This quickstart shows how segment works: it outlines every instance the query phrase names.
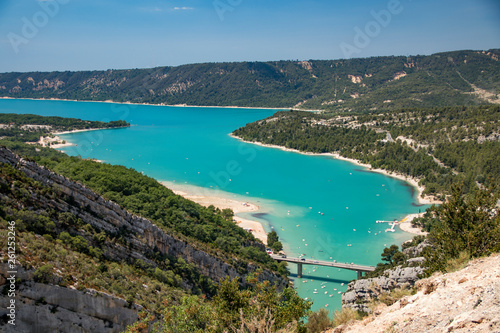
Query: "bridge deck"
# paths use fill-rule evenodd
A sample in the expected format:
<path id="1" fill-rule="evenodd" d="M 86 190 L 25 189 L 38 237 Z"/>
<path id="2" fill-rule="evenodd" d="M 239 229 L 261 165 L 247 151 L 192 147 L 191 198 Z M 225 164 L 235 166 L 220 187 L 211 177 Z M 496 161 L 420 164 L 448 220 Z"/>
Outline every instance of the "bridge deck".
<path id="1" fill-rule="evenodd" d="M 371 272 L 375 270 L 375 266 L 367 266 L 354 264 L 333 262 L 329 261 L 316 260 L 312 259 L 298 258 L 288 257 L 284 258 L 280 255 L 271 254 L 270 256 L 274 259 L 278 261 L 284 261 L 299 264 L 304 264 L 322 266 L 333 267 L 351 270 L 359 272 Z"/>

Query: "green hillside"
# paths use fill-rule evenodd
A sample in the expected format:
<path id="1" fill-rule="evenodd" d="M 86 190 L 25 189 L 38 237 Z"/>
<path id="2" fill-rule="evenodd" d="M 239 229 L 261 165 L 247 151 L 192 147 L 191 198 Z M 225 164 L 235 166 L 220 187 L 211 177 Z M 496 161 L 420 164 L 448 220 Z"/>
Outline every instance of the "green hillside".
<path id="1" fill-rule="evenodd" d="M 87 129 L 110 129 L 130 126 L 130 124 L 122 120 L 106 122 L 98 121 L 86 121 L 73 118 L 51 117 L 46 117 L 29 114 L 4 114 L 0 113 L 0 139 L 13 141 L 32 142 L 38 141 L 41 136 L 52 136 L 53 132 L 69 131 Z"/>
<path id="2" fill-rule="evenodd" d="M 425 108 L 438 106 L 469 105 L 499 102 L 500 84 L 500 49 L 485 51 L 460 51 L 440 53 L 428 56 L 408 56 L 374 57 L 365 59 L 225 63 L 209 63 L 147 69 L 112 70 L 104 71 L 7 73 L 0 74 L 0 96 L 19 98 L 47 98 L 144 103 L 173 105 L 178 104 L 196 105 L 294 108 L 365 112 L 393 110 L 405 107 Z"/>

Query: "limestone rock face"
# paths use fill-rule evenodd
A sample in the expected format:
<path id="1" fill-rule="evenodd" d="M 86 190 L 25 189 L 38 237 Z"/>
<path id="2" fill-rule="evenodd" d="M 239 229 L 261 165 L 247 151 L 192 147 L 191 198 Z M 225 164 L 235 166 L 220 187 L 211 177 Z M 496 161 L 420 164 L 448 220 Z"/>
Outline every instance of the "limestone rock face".
<path id="1" fill-rule="evenodd" d="M 17 269 L 15 294 L 15 326 L 8 324 L 0 323 L 0 331 L 5 332 L 105 332 L 121 332 L 138 319 L 138 312 L 143 308 L 139 305 L 131 304 L 120 298 L 90 289 L 83 291 L 60 287 L 61 286 L 33 282 L 33 270 L 26 270 L 19 266 Z M 9 276 L 7 264 L 0 264 L 0 288 L 4 288 Z M 11 298 L 3 294 L 0 298 L 0 316 L 9 313 L 7 308 Z"/>
<path id="2" fill-rule="evenodd" d="M 402 252 L 409 257 L 412 258 L 421 256 L 423 251 L 426 247 L 430 246 L 430 244 L 427 239 L 425 240 L 416 246 L 409 247 L 403 250 Z"/>
<path id="3" fill-rule="evenodd" d="M 477 259 L 469 263 L 467 267 L 459 271 L 445 274 L 437 273 L 430 278 L 419 280 L 415 285 L 418 291 L 415 295 L 405 297 L 389 307 L 384 306 L 376 310 L 377 316 L 372 315 L 361 321 L 341 326 L 330 332 L 400 332 L 404 333 L 427 332 L 500 332 L 500 254 L 495 254 L 487 258 Z"/>
<path id="4" fill-rule="evenodd" d="M 386 271 L 384 276 L 373 278 L 357 280 L 350 282 L 347 290 L 342 296 L 342 302 L 344 307 L 349 307 L 364 312 L 369 313 L 372 311 L 364 304 L 379 296 L 381 293 L 390 291 L 397 288 L 409 286 L 413 286 L 423 272 L 422 267 L 407 267 L 403 268 L 399 266 Z"/>

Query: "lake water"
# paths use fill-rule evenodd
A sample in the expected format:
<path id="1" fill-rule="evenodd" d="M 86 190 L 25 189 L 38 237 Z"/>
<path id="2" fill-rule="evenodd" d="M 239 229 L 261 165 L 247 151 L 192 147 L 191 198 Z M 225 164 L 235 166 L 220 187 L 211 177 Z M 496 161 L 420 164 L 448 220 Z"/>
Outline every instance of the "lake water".
<path id="1" fill-rule="evenodd" d="M 246 124 L 272 115 L 276 110 L 150 106 L 87 102 L 17 100 L 3 99 L 0 103 L 0 113 L 27 113 L 105 121 L 123 119 L 133 124 L 130 128 L 94 131 L 70 134 L 62 137 L 78 145 L 63 149 L 69 154 L 127 166 L 159 180 L 198 186 L 208 194 L 216 190 L 223 191 L 228 195 L 244 196 L 246 200 L 258 204 L 261 208 L 260 212 L 239 214 L 243 217 L 260 221 L 267 231 L 276 230 L 289 256 L 303 255 L 321 260 L 334 260 L 365 265 L 376 265 L 385 246 L 400 244 L 413 236 L 397 229 L 395 233 L 384 232 L 388 224 L 375 224 L 376 220 L 400 219 L 407 214 L 425 210 L 426 206 L 418 207 L 413 188 L 404 182 L 365 169 L 349 162 L 336 160 L 328 156 L 312 156 L 244 143 L 229 136 L 232 131 Z M 326 308 L 332 310 L 341 308 L 341 292 L 346 290 L 348 282 L 356 277 L 356 273 L 351 271 L 304 265 L 303 278 L 296 278 L 297 266 L 291 263 L 289 270 L 300 296 L 314 300 L 313 309 Z"/>

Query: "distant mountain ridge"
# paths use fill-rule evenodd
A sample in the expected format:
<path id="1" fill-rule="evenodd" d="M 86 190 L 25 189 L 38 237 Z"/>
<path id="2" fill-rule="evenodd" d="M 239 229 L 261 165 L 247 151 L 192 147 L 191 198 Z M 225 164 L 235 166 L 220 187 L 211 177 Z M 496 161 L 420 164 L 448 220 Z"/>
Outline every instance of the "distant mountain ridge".
<path id="1" fill-rule="evenodd" d="M 289 108 L 366 112 L 392 110 L 404 107 L 428 107 L 500 103 L 500 48 L 486 51 L 476 51 L 468 50 L 439 53 L 427 56 L 398 56 L 335 60 L 217 63 L 208 63 L 146 69 L 113 70 L 101 71 L 0 73 L 0 96 L 18 98 L 45 98 L 142 103 L 174 105 L 223 106 Z"/>

